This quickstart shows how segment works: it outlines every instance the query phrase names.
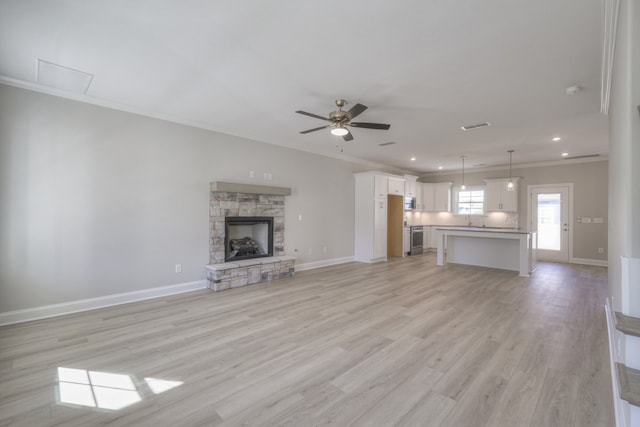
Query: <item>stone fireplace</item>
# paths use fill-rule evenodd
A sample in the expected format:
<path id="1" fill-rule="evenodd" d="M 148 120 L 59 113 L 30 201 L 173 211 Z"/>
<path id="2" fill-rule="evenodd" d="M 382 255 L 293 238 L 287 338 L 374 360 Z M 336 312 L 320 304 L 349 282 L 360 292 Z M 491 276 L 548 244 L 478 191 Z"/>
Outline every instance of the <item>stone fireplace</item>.
<path id="1" fill-rule="evenodd" d="M 284 197 L 290 194 L 290 189 L 286 188 L 219 182 L 212 182 L 210 192 L 210 228 L 209 261 L 207 277 L 211 288 L 217 291 L 281 278 L 293 276 L 295 257 L 285 256 L 284 247 Z"/>

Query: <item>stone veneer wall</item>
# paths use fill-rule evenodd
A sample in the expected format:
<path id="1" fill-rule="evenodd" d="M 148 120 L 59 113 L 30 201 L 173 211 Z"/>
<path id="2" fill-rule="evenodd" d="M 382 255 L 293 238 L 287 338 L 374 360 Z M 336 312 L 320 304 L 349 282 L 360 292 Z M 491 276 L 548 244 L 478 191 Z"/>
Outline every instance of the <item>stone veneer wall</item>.
<path id="1" fill-rule="evenodd" d="M 226 192 L 210 191 L 210 198 L 210 264 L 220 264 L 225 262 L 225 250 L 224 246 L 225 232 L 225 216 L 235 217 L 264 216 L 274 218 L 273 231 L 274 256 L 284 256 L 284 196 L 274 195 L 266 195 L 247 193 Z"/>

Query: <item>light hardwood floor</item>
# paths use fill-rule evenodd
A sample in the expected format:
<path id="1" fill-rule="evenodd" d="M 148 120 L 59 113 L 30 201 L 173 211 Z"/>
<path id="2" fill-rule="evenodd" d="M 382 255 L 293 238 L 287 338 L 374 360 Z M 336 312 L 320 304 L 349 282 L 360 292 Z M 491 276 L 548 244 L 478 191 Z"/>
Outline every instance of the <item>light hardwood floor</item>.
<path id="1" fill-rule="evenodd" d="M 531 278 L 518 278 L 517 273 L 457 265 L 435 266 L 435 254 L 430 253 L 373 265 L 353 263 L 297 273 L 294 278 L 216 293 L 201 291 L 0 328 L 0 425 L 128 426 L 253 425 L 278 426 L 350 425 L 371 426 L 610 426 L 614 424 L 604 308 L 607 282 L 606 268 L 541 262 Z M 129 375 L 142 400 L 118 411 L 59 403 L 58 367 Z M 160 394 L 154 394 L 144 380 L 149 377 L 184 383 Z"/>

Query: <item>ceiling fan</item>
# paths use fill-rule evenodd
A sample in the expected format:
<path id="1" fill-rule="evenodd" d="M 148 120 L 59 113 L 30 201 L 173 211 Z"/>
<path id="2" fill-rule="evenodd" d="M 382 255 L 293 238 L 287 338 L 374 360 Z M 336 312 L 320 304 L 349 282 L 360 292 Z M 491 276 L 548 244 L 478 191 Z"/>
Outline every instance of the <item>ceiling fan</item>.
<path id="1" fill-rule="evenodd" d="M 346 112 L 341 109 L 348 103 L 342 99 L 337 99 L 336 103 L 338 110 L 330 113 L 328 118 L 303 111 L 296 111 L 296 113 L 331 122 L 330 124 L 323 126 L 302 131 L 301 134 L 306 134 L 323 129 L 330 128 L 333 135 L 342 136 L 345 141 L 354 140 L 347 126 L 372 129 L 387 130 L 391 127 L 389 124 L 358 122 L 350 121 L 365 111 L 368 107 L 358 103 Z"/>

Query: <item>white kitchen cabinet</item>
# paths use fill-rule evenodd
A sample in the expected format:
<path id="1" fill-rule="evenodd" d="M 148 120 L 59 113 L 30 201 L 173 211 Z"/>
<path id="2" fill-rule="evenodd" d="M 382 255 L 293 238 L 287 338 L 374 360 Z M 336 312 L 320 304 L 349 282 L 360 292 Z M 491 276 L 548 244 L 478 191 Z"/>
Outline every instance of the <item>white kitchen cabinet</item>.
<path id="1" fill-rule="evenodd" d="M 485 189 L 485 211 L 488 212 L 518 212 L 518 178 L 511 178 L 514 185 L 512 192 L 508 190 L 509 178 L 489 179 L 485 179 L 486 186 Z"/>
<path id="2" fill-rule="evenodd" d="M 383 175 L 373 175 L 374 184 L 375 192 L 375 197 L 382 198 L 386 198 L 388 194 L 388 177 Z"/>
<path id="3" fill-rule="evenodd" d="M 381 199 L 374 199 L 374 233 L 373 260 L 386 260 L 387 254 L 387 200 Z"/>
<path id="4" fill-rule="evenodd" d="M 403 232 L 403 255 L 407 255 L 410 251 L 410 235 L 411 237 L 410 231 L 410 227 L 404 227 Z"/>
<path id="5" fill-rule="evenodd" d="M 422 211 L 441 212 L 451 212 L 451 182 L 442 182 L 440 183 L 422 183 Z"/>
<path id="6" fill-rule="evenodd" d="M 429 237 L 428 242 L 428 250 L 433 251 L 437 251 L 438 235 L 440 232 L 436 230 L 438 226 L 431 226 L 430 229 Z M 446 248 L 446 241 L 445 243 L 445 250 Z"/>
<path id="7" fill-rule="evenodd" d="M 435 203 L 434 205 L 435 197 L 435 184 L 431 183 L 422 183 L 422 206 L 421 211 L 435 211 Z"/>
<path id="8" fill-rule="evenodd" d="M 404 179 L 398 179 L 389 177 L 388 180 L 388 194 L 391 195 L 397 195 L 404 196 L 405 188 L 404 190 L 405 184 L 404 186 L 405 183 Z"/>
<path id="9" fill-rule="evenodd" d="M 416 197 L 417 199 L 417 176 L 408 175 L 404 175 L 404 176 L 406 180 L 404 184 L 404 196 L 407 197 Z"/>
<path id="10" fill-rule="evenodd" d="M 355 173 L 355 223 L 354 246 L 354 257 L 356 261 L 369 262 L 386 261 L 387 257 L 387 184 L 388 176 L 371 172 Z M 385 189 L 380 188 L 384 181 Z"/>
<path id="11" fill-rule="evenodd" d="M 429 240 L 431 228 L 430 226 L 423 226 L 423 252 L 428 250 L 429 246 Z"/>
<path id="12" fill-rule="evenodd" d="M 442 182 L 440 183 L 436 183 L 434 187 L 434 210 L 438 212 L 451 212 L 451 182 Z"/>

